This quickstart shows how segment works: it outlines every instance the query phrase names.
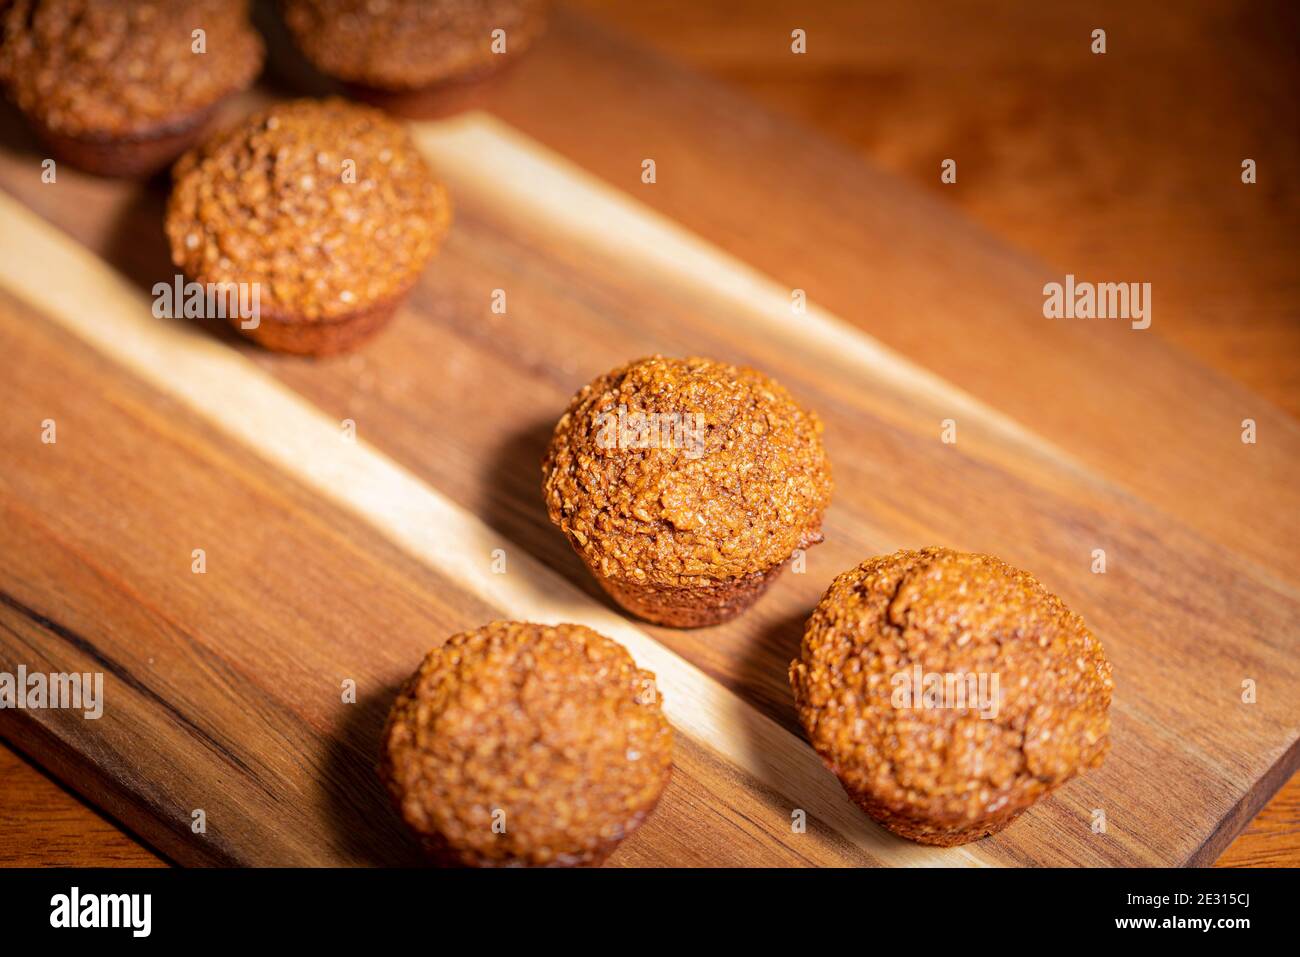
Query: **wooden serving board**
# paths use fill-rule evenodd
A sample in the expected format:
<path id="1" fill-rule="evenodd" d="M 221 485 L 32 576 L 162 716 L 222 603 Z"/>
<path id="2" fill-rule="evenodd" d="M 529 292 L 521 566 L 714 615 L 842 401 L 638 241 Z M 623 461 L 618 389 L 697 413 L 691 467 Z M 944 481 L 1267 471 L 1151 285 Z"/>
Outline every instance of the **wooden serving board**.
<path id="1" fill-rule="evenodd" d="M 811 135 L 562 13 L 542 46 L 449 119 L 413 123 L 413 133 L 454 193 L 456 222 L 446 247 L 390 329 L 359 353 L 320 362 L 265 354 L 223 329 L 152 318 L 148 289 L 172 275 L 160 226 L 167 185 L 102 182 L 62 168 L 54 185 L 40 182 L 40 152 L 7 112 L 0 176 L 0 670 L 105 672 L 105 715 L 95 722 L 65 711 L 0 711 L 0 734 L 173 859 L 186 864 L 393 864 L 419 860 L 373 774 L 379 729 L 400 680 L 445 636 L 495 618 L 583 622 L 617 639 L 658 676 L 677 738 L 674 781 L 655 815 L 610 861 L 621 865 L 992 864 L 1207 864 L 1300 762 L 1300 577 L 1297 425 L 1264 402 L 1167 348 L 1154 328 L 1042 318 L 1042 285 L 1065 274 L 1002 246 L 938 205 Z M 994 553 L 1035 573 L 1090 622 L 1114 662 L 1113 750 L 1104 767 L 1072 783 L 999 836 L 959 849 L 928 849 L 888 836 L 852 807 L 798 732 L 786 677 L 807 614 L 833 576 L 871 554 L 934 543 Z M 567 398 L 591 377 L 630 358 L 653 353 L 710 355 L 767 370 L 823 416 L 838 487 L 821 545 L 743 618 L 718 628 L 679 632 L 632 622 L 608 604 L 543 511 L 538 460 Z M 291 91 L 282 79 L 233 107 Z M 1240 442 L 1245 417 L 1257 420 L 1258 444 Z M 657 183 L 640 182 L 642 159 L 656 160 Z M 490 311 L 494 289 L 507 291 L 506 315 Z M 943 420 L 956 421 L 957 443 L 941 442 Z M 808 311 L 791 310 L 792 289 L 806 291 Z M 1107 552 L 1106 574 L 1090 571 L 1097 548 Z M 56 421 L 57 442 L 41 442 L 44 420 Z M 192 572 L 193 550 L 204 549 L 206 572 Z M 792 829 L 793 811 L 807 812 L 807 832 Z"/>

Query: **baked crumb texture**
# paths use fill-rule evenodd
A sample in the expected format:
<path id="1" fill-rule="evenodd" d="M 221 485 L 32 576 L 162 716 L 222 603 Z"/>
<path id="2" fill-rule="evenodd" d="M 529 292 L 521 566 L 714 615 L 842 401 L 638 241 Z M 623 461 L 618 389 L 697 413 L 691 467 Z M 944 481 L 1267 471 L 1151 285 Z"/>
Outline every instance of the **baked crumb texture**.
<path id="1" fill-rule="evenodd" d="M 259 35 L 250 24 L 247 3 L 236 0 L 168 0 L 164 2 L 109 2 L 105 0 L 12 0 L 0 15 L 0 82 L 39 135 L 59 157 L 90 171 L 107 175 L 138 175 L 161 169 L 195 140 L 220 100 L 249 86 L 260 71 L 265 51 Z M 194 52 L 194 30 L 203 30 L 204 53 Z"/>
<path id="2" fill-rule="evenodd" d="M 832 482 L 818 418 L 800 407 L 785 389 L 758 371 L 701 358 L 674 359 L 657 356 L 638 360 L 597 378 L 577 394 L 557 425 L 542 467 L 547 511 L 608 593 L 628 611 L 652 622 L 679 627 L 707 625 L 727 620 L 748 608 L 772 582 L 795 551 L 820 543 L 822 516 L 831 496 Z M 672 423 L 677 415 L 701 425 L 699 446 L 609 442 L 609 423 L 622 409 L 625 416 L 654 415 L 656 423 Z"/>
<path id="3" fill-rule="evenodd" d="M 671 777 L 672 731 L 663 713 L 653 673 L 639 669 L 623 646 L 581 625 L 498 622 L 455 636 L 429 654 L 401 690 L 384 730 L 380 772 L 402 816 L 440 863 L 471 866 L 596 866 L 650 815 Z"/>
<path id="4" fill-rule="evenodd" d="M 203 283 L 258 283 L 262 315 L 258 329 L 240 330 L 272 349 L 318 355 L 351 348 L 386 323 L 436 252 L 451 223 L 451 208 L 447 193 L 418 152 L 404 127 L 378 110 L 336 99 L 283 102 L 253 115 L 236 127 L 214 136 L 178 161 L 165 224 L 174 263 L 192 280 Z"/>
<path id="5" fill-rule="evenodd" d="M 525 51 L 544 30 L 548 0 L 386 0 L 381 4 L 370 0 L 284 0 L 284 20 L 304 55 L 322 72 L 349 83 L 382 91 L 401 92 L 420 90 L 448 82 L 471 79 L 494 70 Z M 492 52 L 493 34 L 497 30 L 504 31 L 505 53 Z"/>
<path id="6" fill-rule="evenodd" d="M 1000 831 L 1035 802 L 1081 772 L 1101 765 L 1108 747 L 1112 670 L 1100 643 L 1079 618 L 1032 576 L 990 556 L 927 548 L 874 558 L 836 578 L 807 623 L 799 657 L 789 671 L 798 713 L 810 741 L 853 799 L 874 819 L 899 835 L 927 844 L 957 845 Z M 1002 698 L 995 718 L 982 718 L 977 709 L 895 707 L 893 677 L 918 665 L 925 673 L 997 674 Z"/>

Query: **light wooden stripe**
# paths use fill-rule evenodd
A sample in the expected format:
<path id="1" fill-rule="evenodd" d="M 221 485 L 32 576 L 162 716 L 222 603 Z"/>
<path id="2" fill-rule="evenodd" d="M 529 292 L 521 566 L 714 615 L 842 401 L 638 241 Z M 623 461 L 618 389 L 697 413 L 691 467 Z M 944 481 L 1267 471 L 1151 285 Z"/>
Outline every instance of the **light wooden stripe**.
<path id="1" fill-rule="evenodd" d="M 796 315 L 791 308 L 791 289 L 695 234 L 669 218 L 589 174 L 570 161 L 485 112 L 468 112 L 452 120 L 412 123 L 413 136 L 444 178 L 498 205 L 543 222 L 572 241 L 627 260 L 632 271 L 660 270 L 734 306 L 734 315 L 768 328 L 776 340 L 798 340 L 802 346 L 814 348 L 825 363 L 845 365 L 865 380 L 878 382 L 963 422 L 974 422 L 1015 450 L 1017 461 L 1044 459 L 1092 484 L 1098 479 L 1065 450 L 883 344 L 854 325 L 809 300 L 804 313 Z"/>
<path id="2" fill-rule="evenodd" d="M 882 863 L 926 866 L 980 865 L 989 862 L 979 851 L 967 848 L 939 850 L 903 842 L 874 825 L 853 806 L 809 746 L 626 620 L 604 607 L 397 464 L 363 442 L 344 442 L 339 424 L 234 351 L 184 321 L 154 319 L 148 298 L 98 258 L 8 196 L 0 193 L 0 281 L 58 323 L 153 386 L 185 402 L 206 419 L 327 498 L 360 515 L 404 549 L 468 591 L 514 618 L 549 623 L 580 622 L 623 643 L 641 665 L 656 672 L 672 724 L 711 749 Z M 509 573 L 491 573 L 490 552 L 507 547 Z M 481 144 L 495 133 L 495 125 L 483 125 L 471 135 Z M 494 156 L 518 148 L 513 140 L 496 145 Z M 457 123 L 457 136 L 465 135 L 465 124 Z"/>

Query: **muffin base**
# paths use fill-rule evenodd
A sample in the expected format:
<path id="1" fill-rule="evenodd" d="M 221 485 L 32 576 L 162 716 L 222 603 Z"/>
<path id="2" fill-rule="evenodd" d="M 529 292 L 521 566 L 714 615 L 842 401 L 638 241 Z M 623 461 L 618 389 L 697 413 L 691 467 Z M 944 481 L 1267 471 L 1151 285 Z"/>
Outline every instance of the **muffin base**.
<path id="1" fill-rule="evenodd" d="M 961 825 L 948 825 L 898 813 L 891 808 L 881 803 L 868 794 L 854 791 L 841 781 L 849 797 L 869 816 L 884 828 L 901 837 L 918 843 L 935 846 L 949 847 L 967 844 L 995 834 L 1007 828 L 1027 809 L 1028 805 L 1000 813 L 996 819 Z"/>
<path id="2" fill-rule="evenodd" d="M 204 110 L 192 116 L 145 133 L 116 137 L 76 137 L 59 133 L 39 121 L 29 119 L 36 135 L 50 150 L 57 160 L 98 176 L 118 178 L 147 178 L 165 169 L 200 138 L 212 114 L 213 110 Z"/>
<path id="3" fill-rule="evenodd" d="M 738 616 L 750 608 L 780 575 L 789 559 L 767 570 L 708 586 L 666 588 L 652 585 L 638 585 L 609 578 L 592 569 L 593 574 L 604 589 L 619 605 L 634 616 L 655 624 L 678 628 L 695 628 L 719 624 Z"/>
<path id="4" fill-rule="evenodd" d="M 317 320 L 273 309 L 262 309 L 258 326 L 249 330 L 241 327 L 242 320 L 237 316 L 228 317 L 226 321 L 241 334 L 272 351 L 309 356 L 325 356 L 349 351 L 359 346 L 386 326 L 406 297 L 408 290 L 370 305 L 327 320 Z"/>
<path id="5" fill-rule="evenodd" d="M 345 94 L 350 98 L 405 119 L 435 119 L 447 117 L 479 107 L 495 87 L 498 80 L 509 73 L 515 61 L 513 57 L 500 64 L 485 64 L 467 73 L 445 79 L 422 87 L 406 88 L 383 88 L 347 81 L 339 81 Z"/>
<path id="6" fill-rule="evenodd" d="M 515 29 L 510 36 L 512 48 L 508 55 L 493 55 L 433 81 L 414 84 L 395 84 L 380 86 L 341 78 L 313 64 L 314 69 L 337 82 L 347 96 L 405 119 L 433 119 L 449 116 L 479 107 L 497 78 L 508 74 L 515 63 L 525 57 L 546 31 L 548 12 L 544 7 L 535 11 L 527 23 Z"/>

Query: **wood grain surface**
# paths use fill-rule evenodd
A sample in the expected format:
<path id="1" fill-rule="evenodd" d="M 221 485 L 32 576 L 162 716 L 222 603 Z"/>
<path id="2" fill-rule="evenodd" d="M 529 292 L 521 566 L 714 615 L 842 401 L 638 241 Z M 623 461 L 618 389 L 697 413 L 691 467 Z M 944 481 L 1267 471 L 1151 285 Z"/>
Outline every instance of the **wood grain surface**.
<path id="1" fill-rule="evenodd" d="M 675 59 L 722 79 L 774 110 L 798 117 L 866 158 L 965 212 L 986 228 L 1066 272 L 1153 281 L 1160 299 L 1158 333 L 1295 416 L 1300 413 L 1300 330 L 1295 299 L 1295 238 L 1300 232 L 1300 197 L 1292 186 L 1300 174 L 1300 61 L 1295 54 L 1300 8 L 1289 0 L 1186 0 L 1175 7 L 1124 0 L 901 3 L 807 2 L 800 0 L 664 0 L 650 5 L 611 0 L 571 0 L 576 5 Z M 1254 157 L 1261 173 L 1256 189 L 1239 189 L 1240 161 Z M 791 56 L 786 38 L 795 26 L 807 32 L 808 54 Z M 958 161 L 958 183 L 941 184 L 938 164 L 948 156 Z M 1088 50 L 1094 27 L 1108 30 L 1108 52 L 1097 57 Z"/>
<path id="2" fill-rule="evenodd" d="M 1084 613 L 1108 645 L 1120 676 L 1116 751 L 1106 766 L 966 856 L 977 862 L 1208 862 L 1295 764 L 1295 560 L 1285 547 L 1297 504 L 1283 477 L 1297 450 L 1294 424 L 1264 407 L 1270 441 L 1242 447 L 1231 406 L 1259 400 L 1144 334 L 1049 324 L 1040 315 L 1045 269 L 850 156 L 566 15 L 537 54 L 478 97 L 495 116 L 420 127 L 420 139 L 456 191 L 459 219 L 449 247 L 393 330 L 361 355 L 322 364 L 272 358 L 212 332 L 182 337 L 138 323 L 143 290 L 168 269 L 157 230 L 163 193 L 62 176 L 56 190 L 33 186 L 34 155 L 13 129 L 0 174 L 3 187 L 111 265 L 96 271 L 66 239 L 20 271 L 43 232 L 16 210 L 4 310 L 5 355 L 26 357 L 6 383 L 16 467 L 3 486 L 10 557 L 0 618 L 28 656 L 95 652 L 124 676 L 134 733 L 31 720 L 4 730 L 55 772 L 178 861 L 401 860 L 410 848 L 378 808 L 368 751 L 395 681 L 432 641 L 498 613 L 576 609 L 628 644 L 685 692 L 672 717 L 684 733 L 674 795 L 617 859 L 626 863 L 917 861 L 930 855 L 861 828 L 798 741 L 783 677 L 802 619 L 831 575 L 871 553 L 935 540 L 994 552 L 1034 570 Z M 535 459 L 567 395 L 595 372 L 647 351 L 719 353 L 769 369 L 826 417 L 841 488 L 823 549 L 749 617 L 709 633 L 679 633 L 618 622 L 539 509 Z M 414 545 L 380 503 L 325 481 L 352 452 L 331 441 L 305 453 L 282 417 L 240 432 L 216 385 L 185 375 L 191 354 L 210 356 L 237 392 L 285 389 L 317 427 L 351 417 L 378 461 L 393 463 L 467 526 Z M 537 98 L 565 82 L 591 88 L 596 122 L 632 97 L 633 112 L 604 129 L 584 129 Z M 70 404 L 74 432 L 98 436 L 55 467 L 37 441 L 40 405 Z M 223 543 L 231 564 L 195 583 L 187 567 L 195 536 Z M 348 717 L 333 691 L 344 671 L 377 692 Z M 484 579 L 488 538 L 520 559 L 505 583 Z M 200 799 L 223 826 L 195 837 L 183 812 Z M 804 317 L 789 314 L 792 273 L 817 305 Z M 793 841 L 787 813 L 805 806 L 820 825 Z M 1087 572 L 1093 546 L 1119 556 L 1106 577 Z M 1086 828 L 1091 807 L 1106 807 L 1112 830 L 1101 839 Z M 1249 675 L 1273 692 L 1243 707 L 1238 686 Z M 493 318 L 487 296 L 497 286 L 510 290 L 510 314 Z M 657 158 L 660 182 L 639 184 L 640 155 Z M 958 419 L 958 445 L 938 442 L 940 419 Z M 1263 513 L 1234 524 L 1231 509 L 1246 500 Z"/>
<path id="3" fill-rule="evenodd" d="M 1157 282 L 1163 305 L 1157 333 L 1292 415 L 1300 414 L 1300 319 L 1297 315 L 1295 237 L 1300 234 L 1300 200 L 1290 185 L 1300 178 L 1300 116 L 1293 90 L 1300 85 L 1300 63 L 1293 51 L 1299 10 L 1287 0 L 1191 0 L 1172 11 L 1159 5 L 1124 2 L 881 4 L 771 0 L 665 0 L 652 6 L 607 0 L 570 0 L 573 5 L 677 60 L 723 80 L 775 111 L 791 115 L 963 212 L 1014 245 L 1081 275 L 1138 275 Z M 1222 862 L 1238 865 L 1300 862 L 1300 779 L 1295 776 Z M 1233 189 L 1205 190 L 1234 165 L 1233 147 L 1273 170 L 1262 196 Z M 1104 60 L 1080 57 L 1080 38 L 1101 25 L 1116 39 Z M 937 164 L 946 157 L 959 158 L 962 174 L 956 184 L 940 184 Z M 784 40 L 797 25 L 809 35 L 809 54 L 792 57 Z"/>

